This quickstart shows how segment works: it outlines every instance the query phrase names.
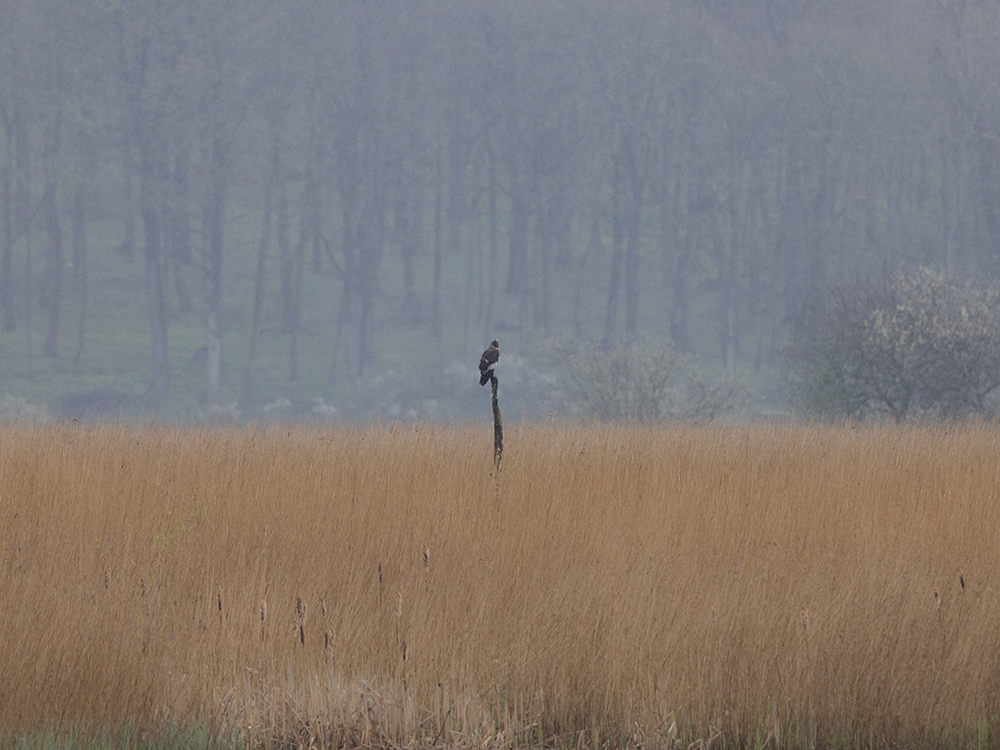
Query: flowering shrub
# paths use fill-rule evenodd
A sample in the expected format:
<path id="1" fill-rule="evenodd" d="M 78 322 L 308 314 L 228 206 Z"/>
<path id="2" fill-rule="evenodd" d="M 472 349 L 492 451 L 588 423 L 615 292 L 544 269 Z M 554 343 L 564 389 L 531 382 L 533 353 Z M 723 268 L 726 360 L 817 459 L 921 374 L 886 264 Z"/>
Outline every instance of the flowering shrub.
<path id="1" fill-rule="evenodd" d="M 913 272 L 837 288 L 820 304 L 803 316 L 789 352 L 790 369 L 799 402 L 809 410 L 851 417 L 890 416 L 898 420 L 915 416 L 957 417 L 972 414 L 993 414 L 991 398 L 1000 384 L 1000 291 L 995 284 L 948 278 L 927 268 Z"/>

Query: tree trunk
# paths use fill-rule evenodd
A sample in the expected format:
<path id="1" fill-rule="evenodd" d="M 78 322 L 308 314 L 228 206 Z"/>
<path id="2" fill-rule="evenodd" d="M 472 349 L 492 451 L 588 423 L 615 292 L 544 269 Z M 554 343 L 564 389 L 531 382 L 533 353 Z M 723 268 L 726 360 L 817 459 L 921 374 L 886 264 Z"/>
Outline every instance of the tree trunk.
<path id="1" fill-rule="evenodd" d="M 294 250 L 294 275 L 292 282 L 290 320 L 289 377 L 290 383 L 298 380 L 298 346 L 299 324 L 301 309 L 301 301 L 304 278 L 305 254 L 305 248 L 307 243 L 308 235 L 303 227 L 301 236 Z"/>
<path id="2" fill-rule="evenodd" d="M 743 239 L 739 224 L 740 218 L 738 202 L 739 196 L 734 194 L 740 187 L 732 186 L 727 199 L 728 237 L 719 224 L 723 221 L 721 212 L 717 212 L 713 220 L 714 237 L 712 242 L 716 248 L 716 263 L 719 269 L 717 278 L 719 323 L 723 360 L 727 375 L 731 379 L 735 377 L 739 330 L 737 322 L 737 307 L 739 294 L 738 257 Z"/>
<path id="3" fill-rule="evenodd" d="M 43 357 L 54 358 L 58 356 L 58 335 L 62 301 L 63 283 L 64 248 L 59 220 L 55 182 L 53 178 L 46 187 L 46 193 L 44 199 L 44 220 L 46 228 L 48 259 L 49 264 L 46 297 L 49 310 L 49 321 L 45 340 L 42 350 Z"/>
<path id="4" fill-rule="evenodd" d="M 602 347 L 608 350 L 612 349 L 617 333 L 617 327 L 624 235 L 624 230 L 621 212 L 621 205 L 623 201 L 621 180 L 614 179 L 612 189 L 612 234 L 611 263 L 604 335 Z"/>
<path id="5" fill-rule="evenodd" d="M 125 164 L 122 177 L 123 183 L 122 206 L 124 217 L 124 239 L 118 251 L 123 257 L 130 258 L 134 256 L 136 241 L 136 217 L 137 211 L 136 206 L 134 180 L 134 168 L 132 164 Z"/>
<path id="6" fill-rule="evenodd" d="M 404 320 L 414 323 L 420 320 L 420 307 L 416 291 L 414 263 L 421 249 L 422 223 L 422 203 L 415 194 L 408 196 L 401 192 L 397 199 L 395 212 L 396 229 L 401 257 L 403 261 L 403 285 L 404 295 L 401 312 Z"/>
<path id="7" fill-rule="evenodd" d="M 227 146 L 218 135 L 212 142 L 211 190 L 205 212 L 206 242 L 205 276 L 206 286 L 206 361 L 207 365 L 206 380 L 206 406 L 210 408 L 217 407 L 222 364 L 222 276 L 225 200 L 227 183 L 226 166 Z"/>
<path id="8" fill-rule="evenodd" d="M 192 261 L 191 232 L 188 205 L 190 188 L 188 147 L 184 142 L 176 143 L 177 151 L 173 161 L 173 171 L 170 182 L 171 193 L 164 212 L 164 234 L 172 261 L 181 265 L 189 265 Z"/>
<path id="9" fill-rule="evenodd" d="M 46 129 L 43 164 L 45 175 L 45 192 L 43 198 L 43 218 L 46 229 L 46 238 L 48 269 L 45 287 L 45 296 L 49 311 L 49 320 L 45 339 L 42 349 L 42 355 L 51 358 L 58 357 L 58 336 L 62 302 L 63 284 L 64 248 L 57 201 L 57 179 L 56 166 L 60 157 L 62 129 L 62 118 L 61 111 L 57 111 L 53 120 Z"/>
<path id="10" fill-rule="evenodd" d="M 16 109 L 12 114 L 11 129 L 14 151 L 15 180 L 14 185 L 14 214 L 13 219 L 14 233 L 8 248 L 10 267 L 10 293 L 6 296 L 4 314 L 4 330 L 14 330 L 16 323 L 16 294 L 13 281 L 13 246 L 23 235 L 25 239 L 25 262 L 28 269 L 25 291 L 25 315 L 24 319 L 26 335 L 30 339 L 31 275 L 30 239 L 33 214 L 31 203 L 31 157 L 30 140 L 25 113 Z M 28 351 L 30 356 L 31 348 L 29 343 Z"/>
<path id="11" fill-rule="evenodd" d="M 14 214 L 12 210 L 12 185 L 11 170 L 8 166 L 0 172 L 2 183 L 0 190 L 0 210 L 2 214 L 4 228 L 2 256 L 0 254 L 0 309 L 2 309 L 2 328 L 6 333 L 15 329 L 16 307 L 14 296 L 14 273 L 13 248 L 15 237 Z"/>
<path id="12" fill-rule="evenodd" d="M 431 314 L 432 332 L 433 337 L 440 345 L 441 339 L 441 283 L 443 259 L 443 190 L 442 181 L 438 179 L 435 196 L 434 217 L 434 252 Z"/>
<path id="13" fill-rule="evenodd" d="M 168 392 L 169 378 L 167 323 L 164 289 L 162 274 L 160 216 L 148 197 L 144 197 L 141 212 L 145 238 L 146 281 L 153 361 L 152 391 L 157 398 L 164 398 Z"/>
<path id="14" fill-rule="evenodd" d="M 174 167 L 170 182 L 171 194 L 164 208 L 164 239 L 166 247 L 164 258 L 171 268 L 178 305 L 177 310 L 182 313 L 190 312 L 193 308 L 190 295 L 182 271 L 182 267 L 192 262 L 190 215 L 188 210 L 190 186 L 189 174 L 189 157 L 185 143 L 177 143 L 178 152 L 174 159 Z"/>
<path id="15" fill-rule="evenodd" d="M 358 354 L 355 334 L 357 327 L 358 310 L 356 281 L 357 275 L 356 265 L 358 264 L 357 235 L 358 231 L 352 220 L 352 213 L 345 204 L 343 211 L 343 285 L 339 319 L 337 327 L 338 339 L 335 351 L 339 351 L 341 336 L 345 337 L 347 354 L 348 374 L 352 381 L 357 377 L 358 367 Z"/>
<path id="16" fill-rule="evenodd" d="M 627 338 L 634 340 L 638 333 L 639 297 L 639 255 L 638 248 L 639 242 L 641 205 L 631 200 L 628 212 L 628 227 L 624 261 L 625 271 L 625 333 Z"/>
<path id="17" fill-rule="evenodd" d="M 627 237 L 625 255 L 625 334 L 631 341 L 638 335 L 639 296 L 639 243 L 641 228 L 641 215 L 645 190 L 645 180 L 643 174 L 642 158 L 635 153 L 634 136 L 630 135 L 624 145 L 624 166 L 629 189 L 626 210 Z"/>
<path id="18" fill-rule="evenodd" d="M 549 204 L 544 212 L 539 212 L 544 216 L 540 230 L 540 245 L 539 250 L 540 280 L 537 298 L 537 308 L 536 323 L 547 337 L 551 333 L 552 279 L 555 228 L 554 224 L 557 219 L 558 211 L 554 205 L 556 198 L 550 198 Z"/>
<path id="19" fill-rule="evenodd" d="M 484 313 L 484 338 L 490 341 L 493 337 L 493 318 L 496 288 L 496 268 L 499 249 L 496 161 L 495 150 L 491 147 L 487 147 L 488 165 L 488 201 L 489 223 L 489 262 L 487 280 L 486 302 Z"/>
<path id="20" fill-rule="evenodd" d="M 530 208 L 526 189 L 520 175 L 516 157 L 510 157 L 508 167 L 510 177 L 511 207 L 509 231 L 509 267 L 506 287 L 506 291 L 523 302 L 526 298 L 529 289 L 528 272 L 528 243 Z"/>
<path id="21" fill-rule="evenodd" d="M 72 251 L 75 288 L 80 301 L 80 309 L 77 333 L 77 346 L 74 355 L 74 364 L 79 364 L 82 357 L 88 296 L 88 274 L 85 226 L 86 220 L 86 185 L 81 181 L 77 181 L 74 190 L 72 231 Z"/>
<path id="22" fill-rule="evenodd" d="M 660 191 L 661 225 L 661 235 L 664 275 L 664 288 L 670 291 L 669 324 L 672 343 L 680 352 L 691 353 L 692 349 L 688 328 L 690 302 L 687 276 L 691 257 L 691 229 L 682 235 L 679 229 L 679 218 L 682 212 L 682 190 L 677 181 L 671 179 L 673 168 L 668 159 L 664 157 L 662 164 Z"/>
<path id="23" fill-rule="evenodd" d="M 259 348 L 266 273 L 266 256 L 270 238 L 274 187 L 279 170 L 279 150 L 277 146 L 277 138 L 275 134 L 271 168 L 264 186 L 263 222 L 256 266 L 254 297 L 252 315 L 249 354 L 240 401 L 240 409 L 247 409 L 254 403 L 257 387 L 257 373 L 259 361 Z"/>
<path id="24" fill-rule="evenodd" d="M 359 379 L 369 374 L 373 358 L 372 353 L 374 334 L 374 299 L 380 250 L 371 228 L 366 228 L 365 241 L 361 249 L 361 285 L 359 298 L 358 345 L 359 354 L 357 375 Z"/>
<path id="25" fill-rule="evenodd" d="M 672 296 L 670 314 L 670 331 L 673 342 L 681 352 L 690 353 L 694 350 L 689 331 L 690 305 L 690 293 L 688 279 L 688 272 L 692 259 L 692 252 L 689 239 L 684 240 L 685 247 L 681 248 L 674 266 L 674 272 L 671 282 Z"/>
<path id="26" fill-rule="evenodd" d="M 289 208 L 287 195 L 283 187 L 279 187 L 275 205 L 276 237 L 281 294 L 281 332 L 285 334 L 290 333 L 293 327 L 295 304 L 295 256 L 291 243 Z"/>
<path id="27" fill-rule="evenodd" d="M 380 199 L 372 197 L 364 213 L 363 222 L 356 229 L 357 254 L 355 267 L 356 275 L 353 284 L 356 291 L 357 312 L 355 338 L 357 354 L 354 375 L 359 379 L 369 375 L 373 359 L 373 349 L 375 322 L 375 297 L 377 290 L 378 271 L 380 267 L 385 237 L 386 212 Z"/>

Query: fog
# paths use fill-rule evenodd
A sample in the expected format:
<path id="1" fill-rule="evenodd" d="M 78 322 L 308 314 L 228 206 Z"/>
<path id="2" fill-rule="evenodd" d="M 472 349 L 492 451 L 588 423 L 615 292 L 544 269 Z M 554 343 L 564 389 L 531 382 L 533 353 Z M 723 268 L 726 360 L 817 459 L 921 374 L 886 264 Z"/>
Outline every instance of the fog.
<path id="1" fill-rule="evenodd" d="M 493 337 L 500 339 L 501 404 L 509 418 L 574 415 L 573 395 L 560 365 L 573 346 L 666 345 L 690 356 L 707 379 L 744 384 L 749 418 L 785 412 L 782 355 L 803 305 L 834 281 L 923 266 L 959 277 L 994 278 L 1000 269 L 1000 5 L 977 0 L 508 0 L 327 2 L 323 0 L 9 0 L 0 14 L 0 415 L 166 419 L 489 419 L 489 393 L 478 386 L 478 356 Z"/>

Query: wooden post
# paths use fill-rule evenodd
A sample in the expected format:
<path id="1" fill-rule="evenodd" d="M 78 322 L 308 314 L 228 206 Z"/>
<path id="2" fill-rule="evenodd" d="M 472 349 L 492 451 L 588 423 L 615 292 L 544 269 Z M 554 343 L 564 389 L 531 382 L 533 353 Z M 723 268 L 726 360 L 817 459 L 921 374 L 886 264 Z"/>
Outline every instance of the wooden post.
<path id="1" fill-rule="evenodd" d="M 494 370 L 491 375 L 492 405 L 494 428 L 494 459 L 496 472 L 499 472 L 500 463 L 502 458 L 503 448 L 503 443 L 502 420 L 498 402 L 498 380 Z"/>

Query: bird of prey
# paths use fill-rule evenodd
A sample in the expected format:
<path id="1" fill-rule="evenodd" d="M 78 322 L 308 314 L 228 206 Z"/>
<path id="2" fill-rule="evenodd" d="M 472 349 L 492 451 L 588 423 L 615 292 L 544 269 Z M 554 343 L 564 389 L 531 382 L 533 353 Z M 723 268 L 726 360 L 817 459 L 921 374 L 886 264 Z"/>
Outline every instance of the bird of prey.
<path id="1" fill-rule="evenodd" d="M 483 353 L 480 360 L 479 367 L 481 375 L 480 381 L 480 385 L 483 386 L 490 380 L 496 368 L 499 357 L 499 347 L 498 340 L 494 339 Z"/>

